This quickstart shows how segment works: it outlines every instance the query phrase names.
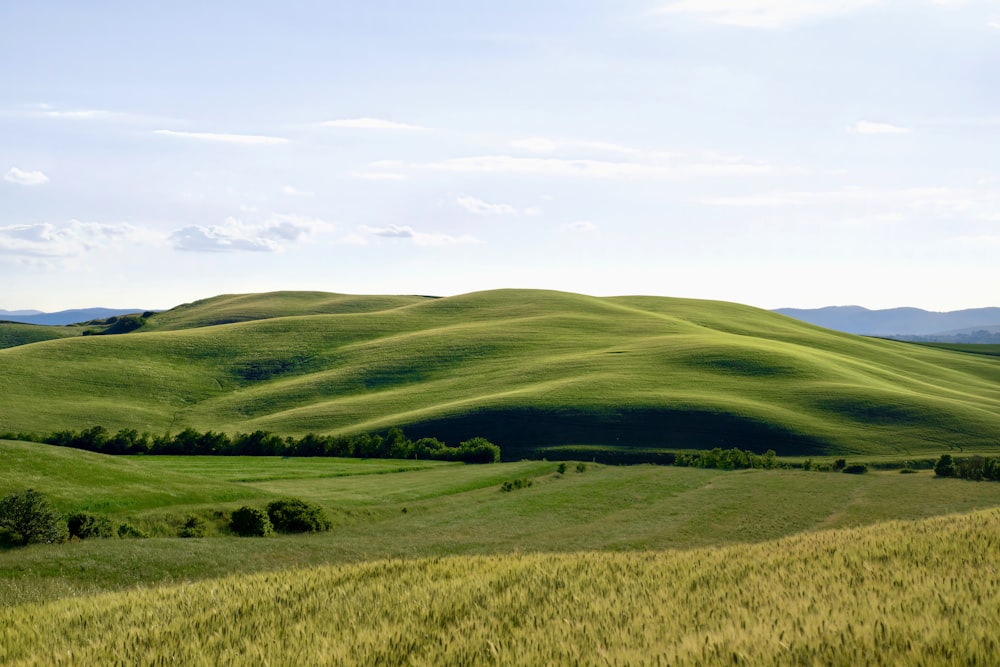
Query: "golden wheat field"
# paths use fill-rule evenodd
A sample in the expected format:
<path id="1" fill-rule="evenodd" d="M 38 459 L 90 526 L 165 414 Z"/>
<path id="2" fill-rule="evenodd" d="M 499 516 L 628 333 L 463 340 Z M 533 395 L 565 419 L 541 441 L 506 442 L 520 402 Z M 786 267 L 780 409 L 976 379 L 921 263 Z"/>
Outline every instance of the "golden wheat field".
<path id="1" fill-rule="evenodd" d="M 996 565 L 1000 556 L 1000 509 L 984 512 L 799 535 L 772 542 L 689 551 L 512 555 L 398 560 L 281 571 L 62 600 L 0 610 L 0 663 L 16 665 L 140 664 L 217 665 L 252 664 L 281 665 L 568 664 L 619 665 L 815 664 L 834 665 L 991 665 L 1000 657 L 1000 590 Z"/>

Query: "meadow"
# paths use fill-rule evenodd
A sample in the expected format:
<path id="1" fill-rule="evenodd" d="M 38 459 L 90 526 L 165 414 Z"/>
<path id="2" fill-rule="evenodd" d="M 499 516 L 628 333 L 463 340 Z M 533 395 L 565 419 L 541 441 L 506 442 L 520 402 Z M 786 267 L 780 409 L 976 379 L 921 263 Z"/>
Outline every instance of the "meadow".
<path id="1" fill-rule="evenodd" d="M 283 435 L 350 434 L 402 427 L 411 438 L 436 437 L 450 444 L 480 435 L 501 446 L 506 461 L 538 456 L 541 447 L 582 446 L 679 449 L 733 447 L 790 455 L 939 453 L 946 450 L 996 448 L 1000 422 L 1000 357 L 854 336 L 825 330 L 776 314 L 736 304 L 657 297 L 597 297 L 533 290 L 498 290 L 444 298 L 351 296 L 300 292 L 216 297 L 152 315 L 141 329 L 127 334 L 63 338 L 0 349 L 0 433 L 43 433 L 99 425 L 113 431 L 126 427 L 157 434 L 190 428 L 237 433 L 261 429 Z"/>
<path id="2" fill-rule="evenodd" d="M 353 296 L 307 292 L 220 296 L 155 314 L 130 334 L 83 336 L 71 328 L 57 334 L 0 328 L 0 433 L 47 434 L 96 426 L 164 434 L 191 428 L 236 434 L 261 429 L 282 435 L 375 433 L 402 426 L 410 438 L 437 437 L 451 444 L 479 435 L 500 444 L 505 462 L 479 465 L 427 460 L 205 456 L 114 456 L 17 440 L 0 440 L 0 493 L 33 487 L 61 513 L 89 512 L 147 535 L 0 549 L 0 664 L 827 664 L 991 664 L 997 652 L 1000 483 L 936 478 L 929 468 L 939 455 L 996 455 L 1000 449 L 1000 360 L 995 351 L 909 344 L 840 334 L 737 304 L 645 297 L 596 298 L 556 292 L 501 290 L 446 298 Z M 329 532 L 241 539 L 228 529 L 231 512 L 291 496 L 322 506 L 333 526 Z M 668 454 L 718 447 L 776 451 L 791 468 L 726 470 L 598 463 L 664 460 Z M 869 466 L 867 475 L 828 472 L 835 458 Z M 203 537 L 179 537 L 192 517 L 207 526 Z"/>
<path id="3" fill-rule="evenodd" d="M 761 664 L 989 664 L 999 647 L 993 629 L 1000 622 L 994 559 L 1000 544 L 1000 484 L 936 478 L 927 470 L 904 475 L 893 469 L 860 475 L 787 469 L 729 471 L 645 465 L 560 464 L 543 460 L 477 465 L 410 460 L 253 457 L 111 456 L 33 443 L 0 441 L 0 489 L 36 487 L 64 512 L 84 510 L 141 526 L 155 536 L 145 539 L 95 539 L 0 550 L 0 665 L 133 664 L 235 665 L 240 664 L 655 664 L 672 665 Z M 291 495 L 321 504 L 335 524 L 329 533 L 240 539 L 225 529 L 228 511 Z M 204 538 L 177 537 L 182 520 L 195 513 L 212 526 Z M 531 484 L 505 494 L 500 488 L 509 480 L 529 480 Z"/>

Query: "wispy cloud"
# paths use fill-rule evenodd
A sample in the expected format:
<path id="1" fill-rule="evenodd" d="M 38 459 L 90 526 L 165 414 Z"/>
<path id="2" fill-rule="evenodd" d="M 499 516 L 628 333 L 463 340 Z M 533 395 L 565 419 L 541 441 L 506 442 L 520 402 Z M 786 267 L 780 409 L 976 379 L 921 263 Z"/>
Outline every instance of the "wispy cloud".
<path id="1" fill-rule="evenodd" d="M 911 129 L 887 123 L 864 120 L 858 120 L 851 128 L 852 131 L 860 134 L 906 134 L 911 132 Z"/>
<path id="2" fill-rule="evenodd" d="M 273 136 L 223 133 L 177 131 L 161 129 L 154 130 L 154 134 L 165 136 L 214 142 L 231 143 L 249 145 L 269 145 L 282 144 L 288 142 L 286 138 Z"/>
<path id="3" fill-rule="evenodd" d="M 500 203 L 489 203 L 477 198 L 469 196 L 461 196 L 457 198 L 456 203 L 466 211 L 475 215 L 490 216 L 518 215 L 520 211 L 511 205 Z"/>
<path id="4" fill-rule="evenodd" d="M 612 161 L 589 159 L 572 159 L 549 157 L 523 157 L 507 155 L 486 155 L 446 159 L 438 162 L 415 163 L 383 162 L 369 165 L 375 169 L 391 167 L 398 174 L 400 169 L 471 173 L 497 173 L 516 174 L 535 177 L 616 179 L 671 179 L 695 176 L 729 176 L 774 173 L 775 167 L 767 163 L 725 159 L 715 160 L 696 160 L 674 163 L 654 161 Z"/>
<path id="5" fill-rule="evenodd" d="M 323 127 L 346 128 L 352 129 L 375 130 L 414 131 L 426 131 L 430 129 L 423 126 L 381 119 L 365 117 L 358 118 L 339 119 L 322 122 Z"/>
<path id="6" fill-rule="evenodd" d="M 274 214 L 266 221 L 258 224 L 246 223 L 239 219 L 230 217 L 221 225 L 204 226 L 198 225 L 190 225 L 176 230 L 169 235 L 169 240 L 175 249 L 184 251 L 221 253 L 228 252 L 275 252 L 283 250 L 290 243 L 303 240 L 319 233 L 332 230 L 335 225 L 318 219 L 296 216 Z"/>
<path id="7" fill-rule="evenodd" d="M 58 110 L 42 108 L 36 114 L 47 118 L 77 120 L 119 120 L 127 118 L 127 114 L 99 109 Z"/>
<path id="8" fill-rule="evenodd" d="M 992 222 L 1000 219 L 1000 195 L 988 184 L 975 188 L 934 187 L 883 189 L 867 187 L 855 187 L 823 191 L 777 191 L 744 196 L 733 196 L 702 198 L 697 203 L 719 206 L 746 208 L 795 208 L 797 217 L 804 209 L 813 208 L 821 212 L 824 218 L 834 217 L 843 222 L 863 220 L 873 222 L 898 222 L 914 216 L 963 221 Z"/>
<path id="9" fill-rule="evenodd" d="M 140 241 L 147 237 L 147 233 L 128 223 L 112 224 L 79 221 L 74 219 L 64 225 L 56 225 L 49 223 L 31 224 L 0 227 L 0 253 L 36 257 L 66 257 L 78 255 L 123 241 Z"/>
<path id="10" fill-rule="evenodd" d="M 312 196 L 316 193 L 310 191 L 306 191 L 300 190 L 290 185 L 286 185 L 281 188 L 282 193 L 291 196 Z"/>
<path id="11" fill-rule="evenodd" d="M 11 167 L 4 176 L 4 180 L 8 182 L 27 186 L 40 185 L 49 181 L 48 177 L 40 170 L 33 170 L 29 171 L 23 170 L 17 167 Z"/>
<path id="12" fill-rule="evenodd" d="M 388 171 L 366 171 L 362 172 L 352 172 L 351 177 L 367 180 L 396 181 L 402 181 L 409 180 L 409 176 L 405 173 Z"/>
<path id="13" fill-rule="evenodd" d="M 438 246 L 462 244 L 479 243 L 480 240 L 470 235 L 457 236 L 441 233 L 433 233 L 419 232 L 407 225 L 398 225 L 393 224 L 382 227 L 361 226 L 360 230 L 365 233 L 379 237 L 388 238 L 410 239 L 417 246 Z"/>
<path id="14" fill-rule="evenodd" d="M 580 149 L 592 151 L 617 153 L 631 155 L 641 155 L 645 152 L 640 149 L 612 142 L 571 139 L 556 139 L 545 137 L 530 137 L 522 139 L 514 140 L 510 142 L 511 147 L 537 153 L 550 153 L 561 150 L 570 149 Z"/>
<path id="15" fill-rule="evenodd" d="M 667 4 L 658 11 L 662 14 L 687 15 L 713 23 L 747 28 L 778 29 L 805 22 L 832 18 L 856 12 L 867 7 L 879 4 L 886 0 L 679 0 Z"/>
<path id="16" fill-rule="evenodd" d="M 596 231 L 598 227 L 596 224 L 590 221 L 574 221 L 576 222 L 567 223 L 560 226 L 560 231 L 572 233 L 586 233 Z"/>

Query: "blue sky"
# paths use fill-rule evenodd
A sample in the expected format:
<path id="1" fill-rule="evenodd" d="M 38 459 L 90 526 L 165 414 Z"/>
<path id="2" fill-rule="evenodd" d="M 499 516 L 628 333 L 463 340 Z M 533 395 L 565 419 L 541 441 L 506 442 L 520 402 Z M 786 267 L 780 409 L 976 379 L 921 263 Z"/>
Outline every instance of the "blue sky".
<path id="1" fill-rule="evenodd" d="M 447 295 L 500 287 L 551 288 L 597 295 L 640 294 L 719 299 L 769 308 L 856 304 L 874 308 L 914 306 L 937 310 L 1000 305 L 1000 2 L 967 0 L 593 0 L 484 3 L 451 1 L 79 2 L 3 0 L 0 14 L 0 309 L 107 307 L 165 308 L 217 294 L 302 289 L 337 292 Z"/>

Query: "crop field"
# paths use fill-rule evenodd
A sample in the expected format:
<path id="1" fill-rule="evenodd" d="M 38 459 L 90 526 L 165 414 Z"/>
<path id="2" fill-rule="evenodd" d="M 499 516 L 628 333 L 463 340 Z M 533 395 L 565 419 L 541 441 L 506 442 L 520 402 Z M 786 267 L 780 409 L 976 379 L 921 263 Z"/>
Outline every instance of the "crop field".
<path id="1" fill-rule="evenodd" d="M 602 552 L 441 557 L 292 569 L 0 608 L 0 662 L 13 665 L 146 664 L 224 665 L 229 664 L 638 664 L 693 665 L 742 664 L 921 665 L 992 664 L 999 652 L 1000 598 L 996 584 L 995 556 L 1000 548 L 1000 510 L 807 534 L 764 543 L 682 551 Z"/>
<path id="2" fill-rule="evenodd" d="M 504 290 L 451 297 L 363 297 L 299 292 L 217 297 L 153 315 L 144 327 L 128 334 L 63 338 L 0 349 L 0 432 L 42 434 L 97 425 L 161 433 L 191 428 L 231 433 L 261 429 L 284 435 L 347 434 L 401 427 L 412 437 L 437 437 L 451 444 L 480 435 L 500 445 L 506 461 L 536 456 L 540 447 L 565 446 L 684 449 L 733 447 L 805 456 L 841 454 L 922 454 L 973 448 L 997 448 L 1000 429 L 1000 357 L 841 334 L 738 304 L 653 297 L 595 297 L 547 291 Z"/>

